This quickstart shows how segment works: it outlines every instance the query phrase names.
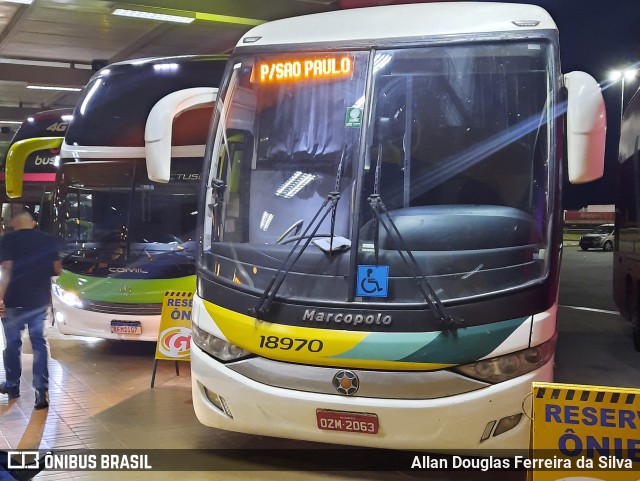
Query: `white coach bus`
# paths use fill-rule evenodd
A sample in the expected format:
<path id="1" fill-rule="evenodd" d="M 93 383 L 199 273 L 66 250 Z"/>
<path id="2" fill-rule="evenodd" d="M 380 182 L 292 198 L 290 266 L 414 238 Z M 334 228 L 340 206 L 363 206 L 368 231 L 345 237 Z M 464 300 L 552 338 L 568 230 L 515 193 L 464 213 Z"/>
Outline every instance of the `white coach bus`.
<path id="1" fill-rule="evenodd" d="M 240 39 L 226 68 L 205 156 L 193 320 L 192 365 L 193 402 L 198 419 L 206 425 L 228 430 L 297 439 L 365 446 L 436 450 L 527 448 L 530 424 L 521 407 L 534 381 L 552 381 L 553 374 L 561 235 L 561 195 L 565 141 L 570 181 L 587 182 L 602 176 L 606 118 L 599 84 L 586 72 L 561 73 L 557 25 L 542 8 L 527 5 L 478 3 L 429 3 L 337 11 L 276 21 L 253 28 Z"/>

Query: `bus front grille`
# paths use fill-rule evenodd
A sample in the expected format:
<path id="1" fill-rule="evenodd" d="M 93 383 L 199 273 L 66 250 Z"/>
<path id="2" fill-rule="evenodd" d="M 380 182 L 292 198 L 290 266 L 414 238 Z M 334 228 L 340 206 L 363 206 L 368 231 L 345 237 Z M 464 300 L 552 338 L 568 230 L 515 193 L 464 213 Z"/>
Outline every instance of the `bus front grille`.
<path id="1" fill-rule="evenodd" d="M 113 303 L 95 301 L 91 300 L 83 299 L 82 302 L 84 310 L 103 313 L 125 315 L 161 315 L 162 304 L 135 304 Z"/>

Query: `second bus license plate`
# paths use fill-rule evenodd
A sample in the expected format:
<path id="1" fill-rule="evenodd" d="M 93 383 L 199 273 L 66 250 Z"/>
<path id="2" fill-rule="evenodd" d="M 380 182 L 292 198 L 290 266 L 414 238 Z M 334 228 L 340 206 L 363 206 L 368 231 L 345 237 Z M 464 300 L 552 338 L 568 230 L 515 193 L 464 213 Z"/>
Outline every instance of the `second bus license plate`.
<path id="1" fill-rule="evenodd" d="M 125 321 L 111 320 L 111 333 L 134 334 L 140 335 L 142 332 L 141 327 L 141 323 L 138 321 Z"/>
<path id="2" fill-rule="evenodd" d="M 316 411 L 318 429 L 325 430 L 363 433 L 370 434 L 377 434 L 379 427 L 378 416 L 375 414 L 318 409 Z"/>

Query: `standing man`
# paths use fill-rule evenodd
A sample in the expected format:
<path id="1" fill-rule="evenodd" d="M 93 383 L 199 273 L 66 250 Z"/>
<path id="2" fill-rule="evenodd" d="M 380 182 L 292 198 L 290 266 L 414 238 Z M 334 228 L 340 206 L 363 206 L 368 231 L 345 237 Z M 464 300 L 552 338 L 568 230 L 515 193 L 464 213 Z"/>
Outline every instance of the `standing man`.
<path id="1" fill-rule="evenodd" d="M 61 263 L 58 253 L 58 242 L 53 236 L 34 229 L 35 223 L 30 213 L 25 211 L 15 215 L 10 221 L 14 231 L 3 236 L 0 246 L 1 272 L 0 285 L 0 311 L 6 344 L 3 354 L 6 382 L 0 383 L 0 393 L 8 395 L 10 400 L 20 396 L 22 333 L 27 325 L 34 355 L 33 366 L 33 385 L 36 390 L 34 409 L 44 409 L 49 406 L 48 389 L 48 346 L 44 333 L 45 320 L 50 303 L 51 277 L 60 273 Z"/>

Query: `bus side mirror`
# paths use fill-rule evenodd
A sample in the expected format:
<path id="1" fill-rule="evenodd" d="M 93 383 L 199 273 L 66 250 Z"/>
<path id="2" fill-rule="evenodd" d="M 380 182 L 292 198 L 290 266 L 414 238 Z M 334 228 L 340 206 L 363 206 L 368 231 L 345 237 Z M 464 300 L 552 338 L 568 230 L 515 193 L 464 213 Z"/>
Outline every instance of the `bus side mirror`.
<path id="1" fill-rule="evenodd" d="M 217 94 L 217 88 L 208 88 L 203 87 L 180 90 L 169 94 L 156 103 L 148 115 L 145 127 L 145 151 L 148 174 L 149 179 L 156 182 L 165 183 L 169 182 L 170 178 L 172 151 L 172 128 L 174 118 L 183 111 L 198 105 L 202 105 L 214 102 Z"/>
<path id="2" fill-rule="evenodd" d="M 568 91 L 567 112 L 567 142 L 568 174 L 570 182 L 576 184 L 589 182 L 597 179 L 603 176 L 606 127 L 606 114 L 603 96 L 599 84 L 591 75 L 580 71 L 575 71 L 564 75 L 564 84 Z"/>
<path id="3" fill-rule="evenodd" d="M 5 165 L 5 186 L 7 197 L 12 198 L 20 198 L 23 194 L 23 186 L 25 166 L 28 159 L 31 155 L 39 151 L 44 151 L 54 149 L 60 149 L 64 139 L 63 137 L 34 137 L 21 140 L 14 143 L 9 149 L 6 156 Z M 50 168 L 50 175 L 55 176 L 56 164 L 54 163 Z"/>

